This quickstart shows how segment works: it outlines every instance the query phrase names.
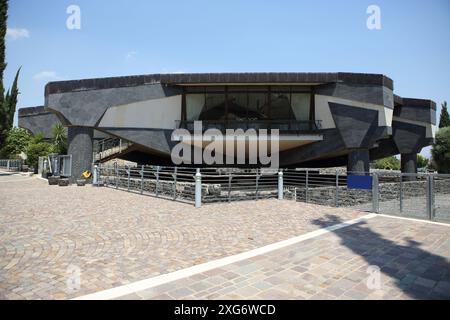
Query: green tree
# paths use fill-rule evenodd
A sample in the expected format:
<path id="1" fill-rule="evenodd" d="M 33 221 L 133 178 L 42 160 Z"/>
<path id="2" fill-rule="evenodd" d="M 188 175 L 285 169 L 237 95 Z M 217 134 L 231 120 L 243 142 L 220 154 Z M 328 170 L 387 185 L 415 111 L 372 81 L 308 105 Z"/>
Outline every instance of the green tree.
<path id="1" fill-rule="evenodd" d="M 389 157 L 388 157 L 381 159 L 375 161 L 375 167 L 376 169 L 395 170 L 400 170 L 400 160 L 393 156 Z"/>
<path id="2" fill-rule="evenodd" d="M 446 127 L 439 129 L 436 135 L 435 142 L 432 149 L 433 164 L 435 165 L 438 172 L 448 174 L 450 173 L 450 127 Z"/>
<path id="3" fill-rule="evenodd" d="M 445 100 L 444 103 L 442 105 L 442 109 L 440 117 L 439 126 L 439 128 L 449 127 L 450 125 L 450 118 L 447 107 L 447 103 Z"/>
<path id="4" fill-rule="evenodd" d="M 4 72 L 6 68 L 5 55 L 5 39 L 7 27 L 8 0 L 0 0 L 0 148 L 3 148 L 8 131 L 12 128 L 14 115 L 16 110 L 17 98 L 19 93 L 18 86 L 18 81 L 20 69 L 17 72 L 11 89 L 5 94 L 3 82 Z"/>
<path id="5" fill-rule="evenodd" d="M 67 152 L 67 133 L 65 128 L 60 122 L 53 127 L 53 138 L 54 152 L 57 153 L 62 154 L 66 154 Z"/>
<path id="6" fill-rule="evenodd" d="M 34 168 L 38 167 L 38 160 L 40 156 L 47 156 L 54 151 L 54 147 L 52 144 L 45 141 L 43 134 L 36 134 L 31 140 L 29 144 L 26 149 L 27 161 L 28 165 Z"/>
<path id="7" fill-rule="evenodd" d="M 26 130 L 22 128 L 12 128 L 8 133 L 5 143 L 5 146 L 1 149 L 0 153 L 2 158 L 6 158 L 10 159 L 12 158 L 16 158 L 20 153 L 25 152 L 32 138 L 31 134 Z"/>
<path id="8" fill-rule="evenodd" d="M 429 162 L 429 160 L 425 157 L 419 154 L 417 156 L 417 167 L 420 168 L 426 168 L 428 166 Z"/>
<path id="9" fill-rule="evenodd" d="M 0 0 L 0 93 L 3 98 L 4 91 L 3 84 L 3 78 L 4 70 L 6 69 L 5 56 L 5 40 L 7 28 L 7 17 L 8 5 L 7 0 Z"/>

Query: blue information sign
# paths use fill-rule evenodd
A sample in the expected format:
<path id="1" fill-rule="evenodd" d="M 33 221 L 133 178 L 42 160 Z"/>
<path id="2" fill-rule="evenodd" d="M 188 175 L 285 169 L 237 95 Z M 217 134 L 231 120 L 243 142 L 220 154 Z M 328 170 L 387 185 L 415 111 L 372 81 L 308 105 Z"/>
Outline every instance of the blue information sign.
<path id="1" fill-rule="evenodd" d="M 347 177 L 347 187 L 350 189 L 359 189 L 372 190 L 372 183 L 373 179 L 372 176 L 353 176 L 351 175 Z"/>

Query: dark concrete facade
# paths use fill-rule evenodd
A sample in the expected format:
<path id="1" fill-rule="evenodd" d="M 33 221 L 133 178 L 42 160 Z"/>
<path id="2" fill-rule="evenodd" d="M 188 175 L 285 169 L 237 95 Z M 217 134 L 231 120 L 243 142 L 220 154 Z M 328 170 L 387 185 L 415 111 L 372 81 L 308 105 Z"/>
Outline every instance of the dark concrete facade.
<path id="1" fill-rule="evenodd" d="M 93 129 L 88 127 L 74 126 L 70 126 L 68 129 L 68 142 L 69 146 L 68 150 L 68 154 L 72 156 L 72 161 L 71 178 L 72 182 L 74 182 L 82 177 L 82 173 L 87 170 L 91 171 L 93 160 Z"/>
<path id="2" fill-rule="evenodd" d="M 369 163 L 370 159 L 369 154 L 369 150 L 366 148 L 362 148 L 358 149 L 353 149 L 349 150 L 348 158 L 347 171 L 350 174 L 359 175 L 364 173 L 368 174 L 370 168 L 369 167 Z"/>
<path id="3" fill-rule="evenodd" d="M 48 140 L 52 138 L 52 130 L 53 126 L 59 122 L 57 115 L 49 111 L 45 110 L 44 106 L 38 106 L 40 107 L 23 108 L 19 109 L 19 124 L 21 128 L 27 129 L 30 133 L 34 135 L 39 134 L 43 134 L 44 138 Z"/>
<path id="4" fill-rule="evenodd" d="M 322 138 L 280 152 L 280 166 L 285 167 L 315 167 L 348 165 L 349 170 L 360 172 L 368 171 L 369 161 L 391 155 L 402 154 L 405 159 L 404 171 L 413 172 L 412 155 L 433 142 L 436 113 L 435 103 L 429 100 L 403 98 L 393 94 L 394 84 L 390 78 L 377 74 L 337 73 L 211 73 L 207 74 L 163 74 L 57 82 L 49 83 L 45 89 L 45 112 L 50 112 L 68 127 L 89 128 L 133 142 L 135 146 L 129 158 L 142 163 L 165 164 L 170 163 L 170 153 L 176 142 L 171 141 L 171 132 L 176 128 L 175 122 L 185 118 L 185 91 L 194 88 L 231 88 L 237 86 L 268 87 L 269 92 L 283 86 L 293 88 L 307 87 L 312 96 L 310 121 L 320 121 L 322 127 L 310 133 Z M 92 146 L 83 148 L 83 144 L 93 144 L 88 142 L 90 135 L 85 132 L 82 138 L 69 139 L 74 146 L 69 151 L 84 154 L 83 159 L 91 159 Z M 19 126 L 31 127 L 31 121 L 19 112 Z M 121 158 L 127 158 L 127 154 L 121 154 Z M 79 162 L 82 168 L 87 162 Z"/>

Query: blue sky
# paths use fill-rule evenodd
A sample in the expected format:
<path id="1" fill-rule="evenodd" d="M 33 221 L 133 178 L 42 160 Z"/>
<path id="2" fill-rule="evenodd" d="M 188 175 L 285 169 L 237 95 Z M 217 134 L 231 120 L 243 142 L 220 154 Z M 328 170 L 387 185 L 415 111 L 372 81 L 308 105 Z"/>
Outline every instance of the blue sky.
<path id="1" fill-rule="evenodd" d="M 44 86 L 48 81 L 137 74 L 175 72 L 204 72 L 337 71 L 383 73 L 394 79 L 395 93 L 405 97 L 432 98 L 439 106 L 445 100 L 450 100 L 450 0 L 418 1 L 410 0 L 382 1 L 378 0 L 332 1 L 317 0 L 313 1 L 207 1 L 91 0 L 42 0 L 38 1 L 10 0 L 8 27 L 11 31 L 7 39 L 7 69 L 5 73 L 5 85 L 10 84 L 17 69 L 21 65 L 19 107 L 41 105 L 44 101 Z M 67 7 L 74 4 L 81 8 L 81 30 L 70 30 L 66 28 Z M 373 4 L 381 8 L 381 30 L 370 30 L 366 27 L 367 7 Z"/>

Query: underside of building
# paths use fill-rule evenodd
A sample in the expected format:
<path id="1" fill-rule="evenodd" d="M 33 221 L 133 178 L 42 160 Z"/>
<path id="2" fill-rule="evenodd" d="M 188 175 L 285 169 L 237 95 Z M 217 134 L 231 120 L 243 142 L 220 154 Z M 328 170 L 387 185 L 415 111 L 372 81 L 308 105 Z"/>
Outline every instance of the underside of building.
<path id="1" fill-rule="evenodd" d="M 424 147 L 433 143 L 436 120 L 436 104 L 429 100 L 399 97 L 393 93 L 393 81 L 384 75 L 348 73 L 208 73 L 203 74 L 159 74 L 136 76 L 52 82 L 45 87 L 45 106 L 19 109 L 19 126 L 27 129 L 34 133 L 43 132 L 46 137 L 50 137 L 52 124 L 60 122 L 68 128 L 69 153 L 72 157 L 72 173 L 77 176 L 93 164 L 93 141 L 113 137 L 126 141 L 126 146 L 104 159 L 119 158 L 144 164 L 173 165 L 171 151 L 180 142 L 172 140 L 173 131 L 180 128 L 193 133 L 195 121 L 202 121 L 202 130 L 216 129 L 224 133 L 226 129 L 257 129 L 279 130 L 279 167 L 326 167 L 346 165 L 350 172 L 368 172 L 370 161 L 401 153 L 402 172 L 416 173 L 417 154 Z M 225 147 L 223 154 L 229 156 Z"/>

